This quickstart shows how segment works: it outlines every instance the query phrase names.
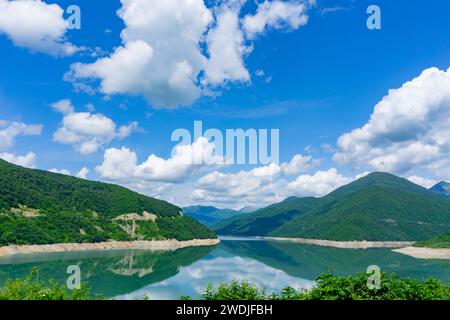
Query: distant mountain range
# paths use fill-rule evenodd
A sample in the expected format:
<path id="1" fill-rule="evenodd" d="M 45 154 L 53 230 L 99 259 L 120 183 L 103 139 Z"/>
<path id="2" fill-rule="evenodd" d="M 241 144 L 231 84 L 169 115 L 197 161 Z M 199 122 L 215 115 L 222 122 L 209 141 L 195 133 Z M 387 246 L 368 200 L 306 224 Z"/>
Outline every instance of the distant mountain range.
<path id="1" fill-rule="evenodd" d="M 291 197 L 280 203 L 256 211 L 252 213 L 242 214 L 218 223 L 213 226 L 217 234 L 225 235 L 291 237 L 347 241 L 356 240 L 381 241 L 414 241 L 427 239 L 450 231 L 450 199 L 435 191 L 428 190 L 405 179 L 386 173 L 373 173 L 340 188 L 321 198 L 301 198 Z"/>
<path id="2" fill-rule="evenodd" d="M 238 215 L 242 213 L 242 211 L 238 211 L 230 209 L 221 209 L 211 206 L 203 206 L 197 205 L 199 206 L 193 206 L 182 208 L 183 213 L 185 216 L 189 216 L 193 218 L 203 224 L 209 227 L 219 222 L 230 218 Z"/>
<path id="3" fill-rule="evenodd" d="M 182 240 L 216 238 L 214 233 L 190 217 L 182 217 L 180 208 L 170 203 L 145 196 L 116 185 L 91 181 L 45 171 L 25 168 L 0 160 L 0 246 L 12 244 L 37 244 L 97 242 L 112 240 L 122 241 L 139 240 L 156 240 L 175 239 Z"/>
<path id="4" fill-rule="evenodd" d="M 425 240 L 450 233 L 450 184 L 442 182 L 428 190 L 409 181 L 386 173 L 373 173 L 338 189 L 321 198 L 308 197 L 304 198 L 292 197 L 282 202 L 248 213 L 249 207 L 241 210 L 221 209 L 209 206 L 194 206 L 181 209 L 167 202 L 148 197 L 116 185 L 90 181 L 39 170 L 25 168 L 0 160 L 0 246 L 14 244 L 43 244 L 75 242 L 98 242 L 112 240 L 122 241 L 164 239 L 177 239 L 182 240 L 215 238 L 215 234 L 205 226 L 210 226 L 220 235 L 291 237 L 335 240 L 410 241 Z"/>
<path id="5" fill-rule="evenodd" d="M 430 190 L 434 192 L 450 198 L 450 183 L 444 182 L 440 182 L 431 188 Z"/>

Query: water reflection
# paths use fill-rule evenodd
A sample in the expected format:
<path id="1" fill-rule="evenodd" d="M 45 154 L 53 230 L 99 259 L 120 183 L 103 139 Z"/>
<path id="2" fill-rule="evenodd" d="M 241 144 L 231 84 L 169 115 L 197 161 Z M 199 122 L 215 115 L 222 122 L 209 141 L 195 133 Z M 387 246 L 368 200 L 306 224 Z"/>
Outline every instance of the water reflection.
<path id="1" fill-rule="evenodd" d="M 190 266 L 181 269 L 179 273 L 174 277 L 165 281 L 147 286 L 135 292 L 129 294 L 116 297 L 118 299 L 138 299 L 146 295 L 150 296 L 153 299 L 164 299 L 177 298 L 187 295 L 193 298 L 199 298 L 209 283 L 216 285 L 223 283 L 227 283 L 233 280 L 247 280 L 270 292 L 278 291 L 280 289 L 289 286 L 299 289 L 303 288 L 306 289 L 313 287 L 314 281 L 299 278 L 292 276 L 281 270 L 267 265 L 255 259 L 231 255 L 220 247 L 205 259 L 196 262 Z"/>
<path id="2" fill-rule="evenodd" d="M 272 241 L 222 241 L 222 247 L 233 255 L 255 259 L 265 264 L 284 271 L 291 276 L 307 279 L 316 279 L 318 275 L 328 272 L 341 276 L 353 275 L 358 272 L 365 272 L 369 265 L 378 265 L 384 273 L 395 273 L 401 276 L 422 279 L 426 279 L 432 277 L 440 279 L 445 282 L 450 282 L 450 260 L 425 260 L 417 259 L 398 253 L 386 248 L 358 249 L 342 249 L 309 245 L 301 245 L 293 243 Z"/>
<path id="3" fill-rule="evenodd" d="M 216 247 L 202 247 L 181 249 L 173 252 L 121 251 L 26 255 L 0 258 L 0 286 L 9 278 L 24 278 L 34 266 L 39 268 L 41 279 L 54 279 L 59 283 L 64 284 L 68 276 L 65 271 L 69 265 L 78 265 L 81 269 L 83 281 L 88 283 L 93 293 L 98 293 L 110 298 L 123 299 L 142 299 L 146 293 L 153 299 L 177 299 L 183 296 L 199 297 L 208 284 L 216 285 L 233 280 L 249 280 L 270 292 L 279 290 L 287 286 L 298 288 L 310 288 L 319 274 L 329 272 L 338 275 L 352 275 L 358 272 L 364 272 L 369 265 L 379 265 L 384 272 L 394 272 L 402 276 L 424 279 L 434 277 L 450 283 L 450 261 L 433 261 L 421 260 L 395 253 L 388 249 L 374 249 L 360 250 L 340 249 L 271 241 L 251 241 L 231 239 L 224 241 Z"/>
<path id="4" fill-rule="evenodd" d="M 111 297 L 135 291 L 149 284 L 160 282 L 177 274 L 182 267 L 187 266 L 202 258 L 212 251 L 212 247 L 185 248 L 172 252 L 126 251 L 94 252 L 85 252 L 77 253 L 26 255 L 9 257 L 0 259 L 0 285 L 4 284 L 8 278 L 24 278 L 36 266 L 40 272 L 40 279 L 44 280 L 53 279 L 64 285 L 68 276 L 66 272 L 68 266 L 77 265 L 81 268 L 82 281 L 88 283 L 93 293 Z"/>

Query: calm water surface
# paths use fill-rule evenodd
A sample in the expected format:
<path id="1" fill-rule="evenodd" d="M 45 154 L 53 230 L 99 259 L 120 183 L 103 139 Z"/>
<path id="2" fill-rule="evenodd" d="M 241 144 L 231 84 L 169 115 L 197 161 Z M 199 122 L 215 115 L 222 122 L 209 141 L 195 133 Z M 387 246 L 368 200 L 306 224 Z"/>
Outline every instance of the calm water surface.
<path id="1" fill-rule="evenodd" d="M 365 271 L 369 265 L 379 265 L 384 272 L 394 272 L 402 276 L 424 279 L 432 276 L 450 283 L 450 261 L 420 260 L 393 252 L 389 249 L 373 249 L 359 250 L 341 249 L 244 238 L 224 238 L 219 246 L 210 247 L 187 248 L 172 252 L 124 251 L 62 253 L 27 255 L 0 258 L 0 287 L 7 279 L 24 277 L 35 267 L 39 267 L 41 279 L 53 279 L 64 285 L 68 276 L 66 272 L 68 265 L 80 265 L 82 281 L 89 284 L 92 292 L 101 294 L 109 298 L 122 299 L 142 299 L 146 294 L 153 299 L 178 299 L 183 296 L 199 297 L 208 284 L 216 285 L 233 280 L 249 280 L 271 292 L 289 286 L 297 288 L 310 288 L 319 274 L 329 272 L 338 275 L 349 275 Z"/>

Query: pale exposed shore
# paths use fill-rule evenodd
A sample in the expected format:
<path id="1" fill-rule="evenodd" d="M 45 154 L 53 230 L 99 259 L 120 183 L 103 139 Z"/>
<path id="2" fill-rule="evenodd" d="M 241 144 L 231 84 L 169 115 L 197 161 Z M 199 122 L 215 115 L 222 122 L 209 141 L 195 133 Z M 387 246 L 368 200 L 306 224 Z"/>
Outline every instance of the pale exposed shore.
<path id="1" fill-rule="evenodd" d="M 414 257 L 414 258 L 423 259 L 441 259 L 450 260 L 450 249 L 441 249 L 431 248 L 409 247 L 404 247 L 406 248 L 402 248 L 393 250 L 393 251 Z"/>
<path id="2" fill-rule="evenodd" d="M 322 240 L 313 239 L 293 238 L 269 237 L 260 237 L 260 238 L 269 240 L 280 241 L 285 241 L 294 243 L 315 245 L 322 246 L 339 248 L 346 249 L 357 249 L 380 248 L 398 248 L 403 247 L 410 246 L 414 244 L 414 242 L 388 241 L 344 241 Z"/>
<path id="3" fill-rule="evenodd" d="M 168 251 L 173 251 L 182 248 L 200 246 L 209 246 L 218 244 L 221 240 L 217 239 L 193 239 L 195 240 L 183 241 L 172 240 L 156 241 L 141 241 L 119 242 L 114 241 L 98 243 L 72 243 L 43 245 L 15 245 L 0 247 L 0 256 L 7 256 L 19 254 L 46 253 L 56 253 L 72 251 L 85 251 L 108 250 L 133 250 Z"/>

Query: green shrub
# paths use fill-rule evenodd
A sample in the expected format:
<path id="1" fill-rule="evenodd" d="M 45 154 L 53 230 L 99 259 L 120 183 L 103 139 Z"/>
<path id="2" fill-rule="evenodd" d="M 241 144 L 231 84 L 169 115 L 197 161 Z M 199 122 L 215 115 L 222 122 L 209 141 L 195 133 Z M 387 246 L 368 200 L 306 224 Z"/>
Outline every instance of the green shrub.
<path id="1" fill-rule="evenodd" d="M 267 295 L 264 289 L 261 289 L 254 285 L 248 282 L 244 281 L 240 282 L 234 281 L 228 284 L 222 284 L 217 288 L 213 288 L 212 285 L 208 285 L 203 295 L 203 299 L 208 300 L 266 300 Z"/>
<path id="2" fill-rule="evenodd" d="M 323 274 L 318 277 L 315 287 L 309 291 L 301 290 L 296 290 L 289 287 L 284 289 L 278 293 L 267 294 L 265 290 L 245 281 L 241 282 L 234 281 L 228 284 L 223 284 L 216 288 L 208 286 L 203 295 L 203 299 L 210 300 L 450 300 L 450 286 L 443 283 L 435 279 L 431 279 L 424 281 L 399 277 L 392 274 L 382 274 L 381 279 L 381 285 L 380 289 L 369 289 L 367 282 L 369 275 L 364 273 L 360 273 L 355 276 L 343 277 L 334 276 L 330 274 Z"/>

